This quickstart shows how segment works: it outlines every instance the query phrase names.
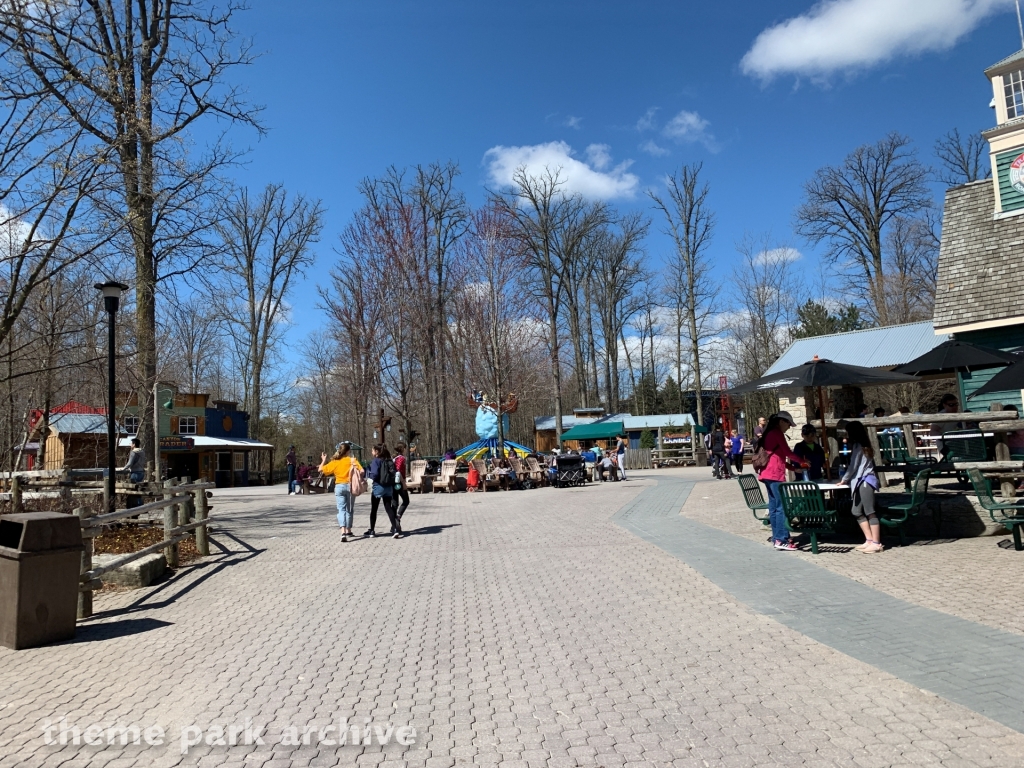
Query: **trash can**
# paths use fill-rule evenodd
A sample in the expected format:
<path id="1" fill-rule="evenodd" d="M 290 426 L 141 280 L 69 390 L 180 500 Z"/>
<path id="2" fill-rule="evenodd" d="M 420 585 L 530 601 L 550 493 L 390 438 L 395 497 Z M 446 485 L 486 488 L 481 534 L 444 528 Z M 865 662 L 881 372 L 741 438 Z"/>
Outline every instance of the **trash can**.
<path id="1" fill-rule="evenodd" d="M 77 517 L 53 512 L 36 512 L 0 516 L 0 645 L 17 650 L 73 638 L 75 634 L 80 573 L 82 545 L 81 524 Z"/>

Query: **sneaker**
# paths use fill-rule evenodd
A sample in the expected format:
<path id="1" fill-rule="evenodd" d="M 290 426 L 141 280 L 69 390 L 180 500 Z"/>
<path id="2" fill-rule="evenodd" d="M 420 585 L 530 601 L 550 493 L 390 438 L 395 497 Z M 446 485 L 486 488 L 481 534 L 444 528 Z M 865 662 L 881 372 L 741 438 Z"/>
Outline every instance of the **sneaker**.
<path id="1" fill-rule="evenodd" d="M 782 541 L 778 540 L 774 543 L 774 547 L 776 550 L 787 551 L 795 551 L 800 548 L 791 540 Z"/>
<path id="2" fill-rule="evenodd" d="M 400 532 L 395 532 L 392 537 L 392 538 L 397 539 L 401 539 L 404 535 Z"/>
<path id="3" fill-rule="evenodd" d="M 346 534 L 342 534 L 341 540 L 344 544 L 345 543 L 348 541 L 348 538 Z"/>
<path id="4" fill-rule="evenodd" d="M 370 529 L 365 532 L 364 535 L 366 537 L 372 538 L 376 535 L 374 530 Z"/>

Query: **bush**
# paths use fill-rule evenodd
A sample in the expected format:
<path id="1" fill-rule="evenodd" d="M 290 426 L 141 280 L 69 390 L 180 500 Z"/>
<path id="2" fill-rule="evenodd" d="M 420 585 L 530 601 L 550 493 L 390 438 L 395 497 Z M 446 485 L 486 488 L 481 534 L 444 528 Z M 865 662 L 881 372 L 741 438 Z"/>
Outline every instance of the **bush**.
<path id="1" fill-rule="evenodd" d="M 653 449 L 657 447 L 657 439 L 653 432 L 649 430 L 645 430 L 641 433 L 640 440 L 640 448 Z"/>

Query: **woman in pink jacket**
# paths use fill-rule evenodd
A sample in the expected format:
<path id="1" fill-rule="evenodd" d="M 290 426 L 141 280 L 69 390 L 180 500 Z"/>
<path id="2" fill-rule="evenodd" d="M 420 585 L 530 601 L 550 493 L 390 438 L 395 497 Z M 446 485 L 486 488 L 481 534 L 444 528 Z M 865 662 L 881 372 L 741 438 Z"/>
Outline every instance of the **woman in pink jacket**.
<path id="1" fill-rule="evenodd" d="M 765 485 L 768 493 L 769 513 L 774 547 L 778 550 L 791 551 L 799 548 L 791 541 L 778 491 L 778 485 L 786 480 L 787 459 L 794 465 L 806 468 L 810 464 L 791 451 L 784 434 L 793 424 L 792 416 L 787 411 L 781 411 L 769 419 L 760 443 L 769 456 L 768 465 L 759 473 L 759 478 Z"/>

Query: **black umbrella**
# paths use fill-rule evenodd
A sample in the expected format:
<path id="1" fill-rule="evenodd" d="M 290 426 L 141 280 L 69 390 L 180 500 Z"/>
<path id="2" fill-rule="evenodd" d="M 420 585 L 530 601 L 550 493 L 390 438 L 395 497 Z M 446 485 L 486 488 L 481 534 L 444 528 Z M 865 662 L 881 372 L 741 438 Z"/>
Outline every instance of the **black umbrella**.
<path id="1" fill-rule="evenodd" d="M 916 377 L 905 374 L 837 363 L 818 357 L 802 365 L 748 382 L 731 389 L 729 394 L 740 394 L 778 389 L 796 389 L 808 387 L 852 386 L 868 386 L 889 384 L 908 383 L 919 381 Z"/>
<path id="2" fill-rule="evenodd" d="M 1010 353 L 973 344 L 968 342 L 950 339 L 915 359 L 896 368 L 895 371 L 908 374 L 929 375 L 960 372 L 1008 365 L 1017 358 Z"/>
<path id="3" fill-rule="evenodd" d="M 1016 357 L 1017 362 L 1012 363 L 1003 370 L 994 375 L 992 379 L 972 394 L 970 398 L 985 394 L 1000 392 L 1015 391 L 1024 389 L 1024 361 Z"/>
<path id="4" fill-rule="evenodd" d="M 730 390 L 730 394 L 740 394 L 781 389 L 803 388 L 808 387 L 817 388 L 822 421 L 823 447 L 828 451 L 827 432 L 825 416 L 823 388 L 833 386 L 866 386 L 905 383 L 919 381 L 914 376 L 869 368 L 836 363 L 826 359 L 820 359 L 816 357 L 802 365 L 751 381 Z M 826 477 L 831 477 L 830 464 L 826 461 Z"/>

